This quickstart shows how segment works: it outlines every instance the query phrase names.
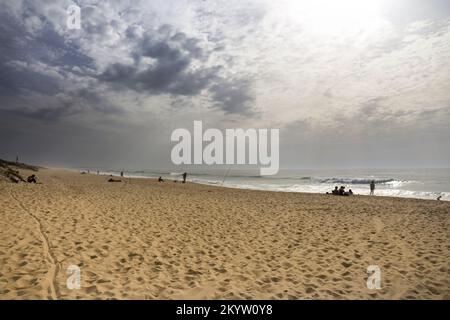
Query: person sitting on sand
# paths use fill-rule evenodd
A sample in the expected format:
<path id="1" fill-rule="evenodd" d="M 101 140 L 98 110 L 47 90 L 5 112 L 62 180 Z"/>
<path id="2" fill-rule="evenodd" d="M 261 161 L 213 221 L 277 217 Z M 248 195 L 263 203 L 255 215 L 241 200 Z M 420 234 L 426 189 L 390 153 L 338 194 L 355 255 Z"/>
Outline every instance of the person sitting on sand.
<path id="1" fill-rule="evenodd" d="M 32 175 L 27 178 L 27 182 L 30 183 L 37 183 L 37 180 L 35 175 L 34 174 Z"/>
<path id="2" fill-rule="evenodd" d="M 345 187 L 343 186 L 341 186 L 338 192 L 339 195 L 344 195 L 345 193 Z"/>
<path id="3" fill-rule="evenodd" d="M 121 180 L 117 179 L 118 180 L 111 178 L 106 181 L 111 182 L 121 182 Z"/>
<path id="4" fill-rule="evenodd" d="M 161 176 L 158 178 L 158 182 L 164 182 L 164 181 Z"/>
<path id="5" fill-rule="evenodd" d="M 351 190 L 350 188 L 348 192 L 346 191 L 344 191 L 343 196 L 349 196 L 353 194 L 353 192 Z"/>
<path id="6" fill-rule="evenodd" d="M 373 179 L 370 183 L 370 195 L 374 195 L 375 186 L 375 182 Z"/>
<path id="7" fill-rule="evenodd" d="M 336 185 L 334 190 L 332 190 L 332 194 L 334 195 L 338 195 L 339 194 L 338 185 L 337 187 Z"/>

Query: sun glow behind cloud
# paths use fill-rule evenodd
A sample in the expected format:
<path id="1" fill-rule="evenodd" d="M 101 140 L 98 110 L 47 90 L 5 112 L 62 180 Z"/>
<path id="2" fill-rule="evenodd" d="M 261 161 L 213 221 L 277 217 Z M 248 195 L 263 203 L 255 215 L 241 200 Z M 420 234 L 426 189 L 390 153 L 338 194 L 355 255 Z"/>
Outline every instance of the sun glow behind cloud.
<path id="1" fill-rule="evenodd" d="M 305 31 L 319 35 L 331 36 L 346 35 L 376 29 L 384 24 L 381 15 L 381 9 L 386 4 L 386 0 L 317 0 L 313 1 L 305 0 L 286 0 L 285 11 L 281 14 L 287 19 L 287 23 L 294 24 L 299 24 Z"/>

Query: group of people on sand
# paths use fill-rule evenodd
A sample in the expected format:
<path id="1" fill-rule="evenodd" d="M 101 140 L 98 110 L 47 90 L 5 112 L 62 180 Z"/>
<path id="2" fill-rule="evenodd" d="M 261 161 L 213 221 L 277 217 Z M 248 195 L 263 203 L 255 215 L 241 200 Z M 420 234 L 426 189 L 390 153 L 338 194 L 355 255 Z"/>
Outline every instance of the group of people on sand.
<path id="1" fill-rule="evenodd" d="M 353 191 L 350 189 L 347 191 L 345 191 L 345 186 L 341 186 L 339 189 L 336 185 L 334 190 L 332 190 L 331 194 L 335 195 L 348 196 L 353 195 Z M 328 195 L 328 192 L 327 193 Z"/>
<path id="2" fill-rule="evenodd" d="M 349 196 L 354 194 L 352 190 L 350 189 L 347 191 L 345 191 L 345 186 L 341 186 L 339 189 L 338 186 L 335 186 L 335 189 L 330 193 L 333 195 Z M 374 195 L 375 187 L 375 181 L 373 180 L 371 180 L 370 185 L 370 195 Z M 329 192 L 326 192 L 326 194 L 330 194 Z"/>

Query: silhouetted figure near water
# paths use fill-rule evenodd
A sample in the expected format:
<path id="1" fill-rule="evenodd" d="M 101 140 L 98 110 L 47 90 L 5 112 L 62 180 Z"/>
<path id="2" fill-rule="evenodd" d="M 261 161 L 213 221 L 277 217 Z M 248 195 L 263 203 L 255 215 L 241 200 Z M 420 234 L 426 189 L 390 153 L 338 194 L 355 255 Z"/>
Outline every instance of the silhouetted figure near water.
<path id="1" fill-rule="evenodd" d="M 16 157 L 16 163 L 20 162 L 19 161 L 19 157 L 17 155 Z"/>
<path id="2" fill-rule="evenodd" d="M 27 178 L 27 182 L 30 183 L 37 183 L 36 177 L 34 174 L 32 175 Z"/>
<path id="3" fill-rule="evenodd" d="M 440 200 L 442 196 L 438 196 L 437 199 L 437 201 L 441 201 Z"/>
<path id="4" fill-rule="evenodd" d="M 373 179 L 370 184 L 370 195 L 374 195 L 375 187 L 375 182 Z"/>
<path id="5" fill-rule="evenodd" d="M 332 190 L 332 194 L 334 195 L 338 195 L 339 193 L 338 187 L 336 185 L 334 190 Z"/>
<path id="6" fill-rule="evenodd" d="M 182 183 L 185 183 L 186 181 L 187 174 L 185 171 L 182 175 L 183 179 Z"/>
<path id="7" fill-rule="evenodd" d="M 123 177 L 123 171 L 121 171 L 120 174 L 121 177 Z"/>
<path id="8" fill-rule="evenodd" d="M 161 176 L 158 178 L 158 182 L 164 182 L 164 181 Z"/>

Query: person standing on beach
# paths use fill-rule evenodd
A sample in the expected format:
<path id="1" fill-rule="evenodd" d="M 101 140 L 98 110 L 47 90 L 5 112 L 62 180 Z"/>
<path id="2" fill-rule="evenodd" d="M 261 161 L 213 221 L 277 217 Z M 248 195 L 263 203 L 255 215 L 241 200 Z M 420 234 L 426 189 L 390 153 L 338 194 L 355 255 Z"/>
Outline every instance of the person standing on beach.
<path id="1" fill-rule="evenodd" d="M 375 182 L 373 179 L 370 183 L 370 195 L 374 195 L 375 186 Z"/>
<path id="2" fill-rule="evenodd" d="M 185 171 L 182 175 L 183 179 L 182 183 L 185 183 L 186 181 L 187 174 Z"/>

